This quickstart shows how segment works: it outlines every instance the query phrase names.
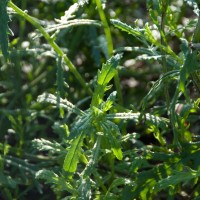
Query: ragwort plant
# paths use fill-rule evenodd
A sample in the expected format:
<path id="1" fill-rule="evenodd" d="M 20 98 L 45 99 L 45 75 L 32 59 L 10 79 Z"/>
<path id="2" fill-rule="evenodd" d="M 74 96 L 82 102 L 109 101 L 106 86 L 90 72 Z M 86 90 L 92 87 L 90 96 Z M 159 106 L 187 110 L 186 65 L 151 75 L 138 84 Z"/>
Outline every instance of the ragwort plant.
<path id="1" fill-rule="evenodd" d="M 2 53 L 2 67 L 7 70 L 15 55 L 14 42 L 8 43 L 9 27 L 8 29 L 9 16 L 17 15 L 21 16 L 21 20 L 26 20 L 37 30 L 31 35 L 37 40 L 43 37 L 46 41 L 45 49 L 37 49 L 38 42 L 32 51 L 38 56 L 41 50 L 44 56 L 50 56 L 55 60 L 56 72 L 56 89 L 37 95 L 37 102 L 28 100 L 28 95 L 26 101 L 30 106 L 14 109 L 13 105 L 17 105 L 17 98 L 7 105 L 7 109 L 1 109 L 1 123 L 8 119 L 10 123 L 9 131 L 17 135 L 18 142 L 13 146 L 6 141 L 1 143 L 1 171 L 0 178 L 1 196 L 5 199 L 25 199 L 28 191 L 35 189 L 41 194 L 41 198 L 50 198 L 43 183 L 50 185 L 56 199 L 173 199 L 177 198 L 192 199 L 198 199 L 200 191 L 199 178 L 199 139 L 198 134 L 200 130 L 198 113 L 199 109 L 199 97 L 192 98 L 193 92 L 193 84 L 199 91 L 199 73 L 200 65 L 199 60 L 200 20 L 191 19 L 185 27 L 180 23 L 181 11 L 174 13 L 173 8 L 178 8 L 177 1 L 147 0 L 146 5 L 151 19 L 141 27 L 136 21 L 133 27 L 117 19 L 108 20 L 105 10 L 107 2 L 98 0 L 90 2 L 84 0 L 73 3 L 60 19 L 55 19 L 54 23 L 44 23 L 22 10 L 11 1 L 1 0 L 0 7 L 0 41 Z M 94 27 L 104 31 L 102 50 L 106 61 L 98 71 L 97 76 L 92 77 L 89 85 L 68 56 L 68 51 L 56 43 L 62 36 L 63 31 L 68 31 L 73 28 L 78 28 L 83 26 Z M 140 102 L 128 107 L 123 106 L 123 99 L 119 76 L 125 69 L 119 65 L 125 57 L 126 51 L 135 56 L 135 61 L 144 61 L 151 65 L 159 65 L 162 69 L 160 75 Z M 84 91 L 84 97 L 74 104 L 67 99 L 66 88 L 70 88 L 70 78 L 66 83 L 65 78 L 66 69 L 72 73 Z M 121 47 L 114 49 L 112 40 L 111 31 L 115 32 L 116 28 L 128 35 L 135 43 L 131 46 Z M 40 131 L 48 131 L 49 125 L 59 137 L 50 139 L 45 135 L 39 139 L 34 133 L 32 143 L 33 148 L 25 153 L 26 142 L 30 140 L 25 134 Z M 85 19 L 82 14 L 76 19 L 76 13 L 83 9 L 87 9 L 87 5 L 96 8 L 99 15 L 99 20 Z M 187 5 L 191 6 L 196 14 L 200 16 L 197 1 L 180 1 L 183 7 Z M 176 52 L 170 45 L 173 36 L 181 46 Z M 29 86 L 23 85 L 22 89 L 18 88 L 19 96 L 23 96 Z M 40 116 L 46 119 L 43 130 L 37 121 Z M 149 134 L 153 136 L 153 143 L 145 143 L 144 137 L 149 138 Z M 30 49 L 17 52 L 21 55 L 29 55 Z M 36 79 L 29 85 L 35 90 L 35 85 L 39 84 Z M 128 131 L 129 123 L 134 124 L 135 129 Z M 99 55 L 96 51 L 95 62 L 100 63 Z M 39 77 L 39 81 L 50 74 L 46 73 Z M 79 109 L 82 104 L 87 106 L 83 109 Z M 162 106 L 159 106 L 158 102 L 162 100 Z M 18 74 L 20 69 L 16 64 Z M 177 106 L 182 107 L 177 112 Z M 5 99 L 7 94 L 1 95 Z M 17 177 L 15 171 L 20 172 Z M 114 87 L 111 85 L 114 78 Z M 194 30 L 192 35 L 190 29 Z M 188 31 L 191 35 L 187 36 Z"/>

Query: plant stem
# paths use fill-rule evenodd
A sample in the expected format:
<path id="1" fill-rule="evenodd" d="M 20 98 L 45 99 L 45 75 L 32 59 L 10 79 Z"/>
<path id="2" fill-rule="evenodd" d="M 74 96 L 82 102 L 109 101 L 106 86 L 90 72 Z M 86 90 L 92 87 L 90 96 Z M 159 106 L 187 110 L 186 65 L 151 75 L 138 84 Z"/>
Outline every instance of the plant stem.
<path id="1" fill-rule="evenodd" d="M 106 39 L 107 40 L 108 54 L 110 58 L 113 53 L 113 45 L 111 33 L 106 17 L 104 11 L 102 7 L 101 0 L 96 0 L 96 3 L 99 15 L 103 25 Z M 121 90 L 120 85 L 120 81 L 118 71 L 114 77 L 115 86 L 117 91 L 118 97 L 118 102 L 121 106 L 123 103 L 123 99 Z"/>
<path id="2" fill-rule="evenodd" d="M 165 45 L 165 32 L 164 27 L 165 29 L 165 23 L 166 9 L 167 9 L 166 7 L 168 6 L 168 2 L 164 0 L 163 2 L 162 0 L 162 10 L 161 23 L 160 27 L 161 37 L 161 44 L 164 45 Z M 164 84 L 164 93 L 166 101 L 167 109 L 168 111 L 169 109 L 170 103 L 169 90 L 167 81 L 165 81 Z M 166 59 L 164 55 L 164 51 L 162 50 L 161 49 L 162 56 L 163 54 L 162 60 L 163 74 L 167 73 L 168 72 Z"/>
<path id="3" fill-rule="evenodd" d="M 12 9 L 29 22 L 35 27 L 39 30 L 39 32 L 43 35 L 46 40 L 51 46 L 58 55 L 63 58 L 66 64 L 69 68 L 69 70 L 73 73 L 76 78 L 87 92 L 90 95 L 92 95 L 92 91 L 87 84 L 83 78 L 77 70 L 76 68 L 67 56 L 57 44 L 55 43 L 54 38 L 51 38 L 51 37 L 45 30 L 35 19 L 19 8 L 13 3 L 10 1 L 9 0 L 8 4 Z"/>
<path id="4" fill-rule="evenodd" d="M 200 41 L 200 11 L 199 14 L 198 21 L 196 27 L 196 28 L 194 32 L 194 34 L 192 40 L 193 43 L 199 43 Z M 194 84 L 199 92 L 200 94 L 200 74 L 199 70 L 197 71 L 196 71 L 192 73 L 191 72 L 192 79 L 194 83 Z"/>

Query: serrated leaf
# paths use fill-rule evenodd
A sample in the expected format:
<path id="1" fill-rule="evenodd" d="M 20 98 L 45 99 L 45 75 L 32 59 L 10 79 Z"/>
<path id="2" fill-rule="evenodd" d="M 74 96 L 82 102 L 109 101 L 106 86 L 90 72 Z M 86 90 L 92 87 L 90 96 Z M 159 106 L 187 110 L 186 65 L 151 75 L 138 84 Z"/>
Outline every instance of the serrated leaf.
<path id="1" fill-rule="evenodd" d="M 127 32 L 127 33 L 132 35 L 134 36 L 143 43 L 148 46 L 148 43 L 145 37 L 144 36 L 144 29 L 135 28 L 135 29 L 132 27 L 128 25 L 127 24 L 120 21 L 119 20 L 111 19 L 110 22 L 117 28 L 122 30 L 123 31 Z"/>
<path id="2" fill-rule="evenodd" d="M 111 149 L 113 152 L 113 153 L 118 160 L 122 160 L 123 159 L 123 155 L 122 153 L 120 141 L 118 137 L 120 134 L 120 132 L 117 125 L 116 126 L 113 122 L 109 121 L 106 121 L 102 126 L 104 129 L 104 131 L 109 142 L 111 147 Z"/>
<path id="3" fill-rule="evenodd" d="M 79 155 L 81 152 L 81 148 L 83 140 L 83 136 L 82 134 L 77 137 L 77 138 L 73 140 L 70 148 L 66 156 L 64 161 L 63 168 L 66 172 L 73 173 L 76 171 L 77 165 L 79 161 Z"/>
<path id="4" fill-rule="evenodd" d="M 115 101 L 117 93 L 116 91 L 115 91 L 111 93 L 104 104 L 103 103 L 102 108 L 103 112 L 105 112 L 111 109 L 112 106 Z"/>
<path id="5" fill-rule="evenodd" d="M 35 174 L 36 178 L 36 179 L 40 179 L 45 180 L 46 183 L 48 184 L 52 184 L 56 185 L 57 189 L 60 191 L 67 191 L 73 194 L 76 194 L 77 192 L 71 185 L 70 183 L 66 181 L 65 177 L 61 177 L 57 175 L 57 174 L 52 171 L 44 169 L 41 170 L 40 170 Z"/>
<path id="6" fill-rule="evenodd" d="M 169 125 L 169 120 L 167 118 L 155 116 L 148 113 L 147 112 L 144 116 L 144 118 L 148 123 L 153 124 L 163 129 L 166 129 Z M 140 116 L 141 118 L 141 113 L 137 113 L 139 112 L 135 113 L 119 113 L 111 114 L 107 114 L 106 118 L 109 119 L 127 119 L 125 120 L 131 119 L 135 121 L 136 123 L 139 122 Z"/>
<path id="7" fill-rule="evenodd" d="M 103 64 L 102 69 L 102 70 L 98 72 L 97 83 L 97 87 L 96 85 L 95 91 L 93 95 L 91 106 L 91 107 L 95 106 L 98 107 L 101 102 L 102 102 L 104 94 L 107 89 L 106 87 L 108 83 L 109 83 L 116 73 L 117 71 L 116 67 L 118 66 L 121 56 L 122 55 L 118 54 L 109 59 L 106 63 L 107 64 Z"/>
<path id="8" fill-rule="evenodd" d="M 46 180 L 46 183 L 56 183 L 54 182 L 58 179 L 58 175 L 54 173 L 55 172 L 49 170 L 43 169 L 44 170 L 39 170 L 38 173 L 37 171 L 35 175 L 37 179 L 42 179 Z"/>
<path id="9" fill-rule="evenodd" d="M 100 150 L 101 140 L 101 136 L 98 136 L 96 143 L 95 143 L 93 148 L 92 151 L 91 157 L 86 167 L 82 173 L 83 177 L 87 177 L 90 176 L 90 175 L 92 172 L 94 168 L 96 163 L 97 163 L 98 159 L 99 152 Z"/>
<path id="10" fill-rule="evenodd" d="M 58 101 L 58 97 L 52 94 L 45 93 L 43 94 L 38 96 L 37 101 L 41 103 L 50 103 L 56 105 L 58 105 L 58 102 L 60 107 L 61 107 L 68 110 L 68 111 L 76 113 L 78 115 L 84 115 L 84 112 L 67 100 L 65 99 L 59 98 L 59 102 Z"/>
<path id="11" fill-rule="evenodd" d="M 148 23 L 146 23 L 144 29 L 137 28 L 133 28 L 130 26 L 118 20 L 116 20 L 112 19 L 111 22 L 114 26 L 122 30 L 123 31 L 128 32 L 126 33 L 131 34 L 144 44 L 144 45 L 149 46 L 149 44 L 151 44 L 155 45 L 155 46 L 160 48 L 161 50 L 166 52 L 167 54 L 171 55 L 174 59 L 180 63 L 182 62 L 180 58 L 171 50 L 170 46 L 166 46 L 162 45 L 159 41 L 155 39 L 151 30 L 149 27 Z"/>
<path id="12" fill-rule="evenodd" d="M 59 30 L 73 28 L 71 27 L 82 26 L 101 26 L 101 23 L 100 22 L 96 20 L 84 19 L 75 19 L 67 21 L 57 20 L 58 23 L 59 21 L 59 23 L 47 26 L 46 31 L 47 32 L 52 32 L 56 31 L 56 35 L 57 34 Z M 40 34 L 37 35 L 40 36 Z"/>
<path id="13" fill-rule="evenodd" d="M 93 128 L 92 123 L 91 125 L 92 117 L 89 113 L 88 115 L 82 117 L 77 120 L 73 126 L 71 131 L 70 134 L 69 139 L 73 139 L 77 137 L 84 132 L 87 132 L 89 130 L 91 132 Z"/>
<path id="14" fill-rule="evenodd" d="M 79 5 L 78 3 L 74 3 L 74 4 L 70 6 L 68 10 L 65 11 L 65 15 L 61 17 L 61 19 L 60 20 L 56 19 L 57 22 L 69 21 L 68 20 L 75 17 L 75 15 L 74 14 L 78 11 Z"/>
<path id="15" fill-rule="evenodd" d="M 161 180 L 156 184 L 154 188 L 156 190 L 154 191 L 159 191 L 163 189 L 165 189 L 170 186 L 172 185 L 174 186 L 182 182 L 186 182 L 192 179 L 196 178 L 200 176 L 200 173 L 189 168 L 187 168 L 187 171 L 183 171 L 181 172 L 177 171 L 173 171 L 174 174 L 169 176 L 166 178 Z"/>
<path id="16" fill-rule="evenodd" d="M 116 54 L 116 55 L 110 58 L 106 63 L 107 64 L 103 64 L 102 70 L 98 72 L 98 77 L 97 81 L 98 85 L 103 85 L 103 86 L 107 85 L 114 76 L 116 72 L 116 67 L 118 66 L 120 58 L 121 58 L 121 55 L 120 54 Z"/>
<path id="17" fill-rule="evenodd" d="M 35 139 L 32 141 L 34 148 L 36 148 L 40 151 L 49 151 L 53 153 L 57 153 L 55 152 L 59 153 L 65 149 L 58 143 L 54 141 L 52 142 L 48 140 L 42 138 L 40 139 Z"/>
<path id="18" fill-rule="evenodd" d="M 8 28 L 9 17 L 7 12 L 7 8 L 8 0 L 1 0 L 0 3 L 0 44 L 3 56 L 4 56 L 7 61 L 8 55 L 9 57 L 8 48 L 8 40 L 9 26 Z"/>
<path id="19" fill-rule="evenodd" d="M 86 179 L 81 179 L 81 183 L 78 189 L 79 195 L 79 196 L 78 200 L 90 200 L 92 196 L 91 185 L 92 185 L 92 181 L 87 177 Z"/>
<path id="20" fill-rule="evenodd" d="M 120 144 L 118 140 L 114 137 L 111 136 L 110 139 L 111 149 L 113 152 L 113 153 L 118 160 L 122 160 L 123 158 L 123 156 Z"/>

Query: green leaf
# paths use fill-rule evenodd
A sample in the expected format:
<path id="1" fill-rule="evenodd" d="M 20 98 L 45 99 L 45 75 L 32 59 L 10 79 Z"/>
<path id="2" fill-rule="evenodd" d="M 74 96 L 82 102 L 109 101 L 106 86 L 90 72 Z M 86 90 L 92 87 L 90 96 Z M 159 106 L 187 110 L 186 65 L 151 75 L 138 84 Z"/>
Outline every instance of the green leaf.
<path id="1" fill-rule="evenodd" d="M 58 105 L 59 102 L 59 106 L 63 108 L 68 110 L 70 112 L 76 113 L 78 115 L 84 115 L 84 112 L 67 100 L 65 99 L 60 98 L 58 103 L 58 97 L 52 94 L 45 93 L 43 94 L 38 96 L 37 101 L 41 103 L 50 103 L 56 105 Z"/>
<path id="2" fill-rule="evenodd" d="M 116 190 L 118 186 L 123 186 L 124 188 L 124 185 L 127 185 L 131 183 L 131 180 L 123 177 L 124 178 L 118 178 L 113 181 L 109 188 L 107 193 L 113 189 L 116 188 Z"/>
<path id="3" fill-rule="evenodd" d="M 0 174 L 0 186 L 2 186 L 10 188 L 15 189 L 17 185 L 16 181 L 14 179 L 7 175 L 4 175 L 1 171 Z"/>
<path id="4" fill-rule="evenodd" d="M 118 20 L 116 20 L 112 19 L 111 22 L 114 26 L 122 30 L 123 31 L 127 32 L 127 33 L 132 35 L 135 37 L 145 45 L 147 46 L 151 46 L 148 44 L 152 44 L 155 45 L 155 46 L 160 48 L 160 50 L 164 51 L 168 54 L 172 56 L 176 61 L 180 63 L 182 62 L 180 58 L 172 51 L 169 45 L 167 46 L 162 45 L 159 41 L 155 39 L 151 30 L 148 24 L 149 23 L 146 23 L 144 29 L 137 28 L 133 28 L 130 26 Z"/>
<path id="5" fill-rule="evenodd" d="M 180 72 L 180 76 L 179 87 L 180 91 L 185 92 L 185 83 L 188 78 L 190 74 L 196 74 L 196 71 L 200 70 L 200 63 L 197 59 L 197 51 L 193 51 L 195 52 L 189 53 L 188 54 L 185 61 L 183 66 Z M 198 85 L 199 84 L 199 80 L 196 84 Z"/>
<path id="6" fill-rule="evenodd" d="M 7 12 L 7 8 L 8 0 L 1 0 L 0 3 L 0 44 L 3 56 L 4 56 L 7 61 L 8 55 L 9 57 L 8 48 L 8 40 L 9 26 L 8 28 L 9 17 Z"/>
<path id="7" fill-rule="evenodd" d="M 90 200 L 92 196 L 92 192 L 91 187 L 92 183 L 93 183 L 91 179 L 87 177 L 86 179 L 81 179 L 80 183 L 81 181 L 81 183 L 78 189 L 79 195 L 79 196 L 78 200 Z"/>
<path id="8" fill-rule="evenodd" d="M 111 109 L 113 104 L 115 101 L 117 93 L 116 91 L 115 91 L 111 93 L 107 99 L 105 103 L 103 103 L 102 108 L 103 112 L 105 112 Z"/>
<path id="9" fill-rule="evenodd" d="M 175 171 L 174 169 L 173 174 L 174 175 L 171 175 L 166 178 L 161 180 L 156 184 L 154 188 L 157 192 L 163 189 L 165 189 L 170 186 L 172 185 L 173 186 L 178 184 L 182 182 L 186 182 L 192 179 L 196 178 L 200 176 L 200 173 L 191 169 L 188 167 L 185 169 L 188 171 Z"/>
<path id="10" fill-rule="evenodd" d="M 158 0 L 157 1 L 153 0 L 148 0 L 147 2 L 147 6 L 149 13 L 150 16 L 153 21 L 157 26 L 158 22 L 158 17 L 162 16 L 161 15 L 161 11 L 160 7 L 159 2 Z"/>
<path id="11" fill-rule="evenodd" d="M 72 173 L 76 171 L 77 165 L 79 161 L 79 156 L 81 152 L 81 148 L 83 140 L 83 136 L 82 134 L 77 137 L 77 138 L 73 140 L 70 148 L 66 156 L 64 161 L 63 168 L 64 170 L 70 173 Z"/>
<path id="12" fill-rule="evenodd" d="M 117 139 L 116 138 L 111 136 L 110 139 L 111 148 L 113 152 L 113 153 L 118 160 L 122 160 L 123 159 L 123 155 L 122 152 L 121 147 Z"/>
<path id="13" fill-rule="evenodd" d="M 120 54 L 116 54 L 116 55 L 110 58 L 106 63 L 107 64 L 103 64 L 102 70 L 98 72 L 98 77 L 97 81 L 98 85 L 103 85 L 103 86 L 107 85 L 114 76 L 116 73 L 116 67 L 118 66 L 120 58 L 121 58 L 121 55 Z"/>
<path id="14" fill-rule="evenodd" d="M 70 133 L 69 139 L 73 139 L 77 137 L 84 132 L 84 133 L 88 133 L 88 130 L 90 133 L 93 129 L 92 122 L 91 124 L 92 120 L 92 116 L 90 113 L 86 115 L 81 117 L 77 120 L 75 122 L 73 125 L 72 129 Z"/>
<path id="15" fill-rule="evenodd" d="M 121 142 L 118 137 L 120 134 L 120 132 L 117 125 L 116 126 L 113 122 L 109 121 L 106 121 L 102 126 L 104 129 L 105 134 L 110 144 L 111 148 L 111 149 L 113 152 L 113 153 L 118 160 L 122 160 L 123 158 L 123 156 L 121 148 L 121 144 L 120 144 Z"/>
<path id="16" fill-rule="evenodd" d="M 100 149 L 101 141 L 101 136 L 98 136 L 95 145 L 94 143 L 94 148 L 93 146 L 91 157 L 86 167 L 82 173 L 85 178 L 89 176 L 90 176 L 91 172 L 92 173 L 96 163 L 97 163 Z"/>
<path id="17" fill-rule="evenodd" d="M 40 179 L 45 180 L 45 183 L 50 184 L 52 184 L 56 186 L 57 188 L 57 190 L 62 191 L 67 191 L 73 194 L 76 194 L 77 192 L 71 185 L 69 182 L 67 182 L 65 177 L 59 176 L 55 173 L 52 171 L 44 169 L 37 171 L 36 174 L 37 175 L 35 175 L 37 179 Z"/>
<path id="18" fill-rule="evenodd" d="M 153 124 L 165 130 L 168 128 L 169 124 L 169 120 L 167 118 L 155 116 L 156 115 L 152 115 L 148 113 L 147 113 L 143 115 L 144 119 L 150 124 Z M 109 119 L 116 119 L 133 120 L 137 123 L 138 123 L 140 119 L 141 121 L 141 113 L 137 112 L 138 113 L 133 113 L 129 112 L 131 113 L 119 113 L 111 114 L 107 114 L 106 118 Z"/>
<path id="19" fill-rule="evenodd" d="M 147 41 L 144 35 L 144 29 L 134 28 L 128 25 L 127 24 L 120 21 L 119 20 L 111 19 L 110 22 L 117 28 L 122 30 L 123 31 L 127 32 L 127 33 L 132 35 L 136 37 L 136 38 L 147 46 L 149 46 Z"/>
<path id="20" fill-rule="evenodd" d="M 117 71 L 116 67 L 118 66 L 121 56 L 120 54 L 116 54 L 116 55 L 110 58 L 106 63 L 107 64 L 103 64 L 102 69 L 102 70 L 98 72 L 97 83 L 97 87 L 96 85 L 95 91 L 93 95 L 91 106 L 91 107 L 96 106 L 97 108 L 99 104 L 103 101 L 103 97 L 105 92 L 107 89 L 107 85 L 111 80 L 113 78 Z"/>
<path id="21" fill-rule="evenodd" d="M 40 139 L 35 139 L 32 141 L 34 148 L 36 148 L 40 151 L 48 151 L 52 153 L 60 153 L 65 150 L 60 144 L 54 141 L 52 142 L 48 140 L 42 138 Z"/>

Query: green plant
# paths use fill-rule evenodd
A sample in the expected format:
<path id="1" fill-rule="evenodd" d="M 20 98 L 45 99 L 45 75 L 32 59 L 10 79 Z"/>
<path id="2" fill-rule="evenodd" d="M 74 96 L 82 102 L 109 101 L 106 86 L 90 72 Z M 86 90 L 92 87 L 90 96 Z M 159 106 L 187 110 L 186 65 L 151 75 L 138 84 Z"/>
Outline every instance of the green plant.
<path id="1" fill-rule="evenodd" d="M 26 199 L 36 195 L 42 199 L 145 199 L 198 199 L 200 191 L 199 176 L 199 156 L 200 146 L 198 134 L 200 130 L 199 121 L 199 72 L 200 68 L 199 55 L 199 45 L 200 17 L 197 21 L 189 18 L 186 27 L 182 23 L 183 15 L 187 5 L 191 6 L 195 13 L 199 13 L 198 2 L 188 0 L 179 5 L 177 1 L 151 0 L 145 1 L 149 16 L 147 22 L 142 25 L 136 20 L 133 27 L 116 18 L 120 15 L 120 9 L 114 13 L 116 19 L 110 19 L 105 5 L 113 6 L 117 10 L 117 2 L 112 3 L 98 0 L 88 1 L 71 1 L 67 3 L 68 9 L 60 11 L 66 5 L 64 1 L 52 1 L 53 5 L 58 5 L 59 9 L 53 12 L 54 17 L 47 15 L 48 20 L 43 21 L 38 18 L 32 16 L 11 1 L 1 0 L 0 5 L 0 40 L 2 55 L 1 67 L 2 71 L 1 92 L 0 126 L 2 133 L 0 147 L 0 186 L 2 199 Z M 9 36 L 8 22 L 16 15 L 20 16 L 21 33 L 18 38 L 8 40 Z M 127 94 L 122 92 L 125 88 L 120 80 L 127 79 L 133 76 L 138 78 L 140 85 L 138 90 L 129 88 Z M 136 63 L 142 63 L 142 71 L 121 66 L 131 59 Z M 26 38 L 25 21 L 29 22 L 35 29 L 29 34 L 30 38 Z M 116 41 L 120 41 L 128 36 L 127 43 L 133 46 L 117 46 Z M 46 12 L 45 8 L 49 1 L 40 1 L 39 8 Z M 149 82 L 147 87 L 143 87 L 142 82 Z M 26 7 L 28 2 L 24 1 L 22 8 Z M 145 2 L 138 1 L 137 6 Z M 192 88 L 196 85 L 197 91 Z M 78 80 L 80 87 L 76 86 Z"/>

